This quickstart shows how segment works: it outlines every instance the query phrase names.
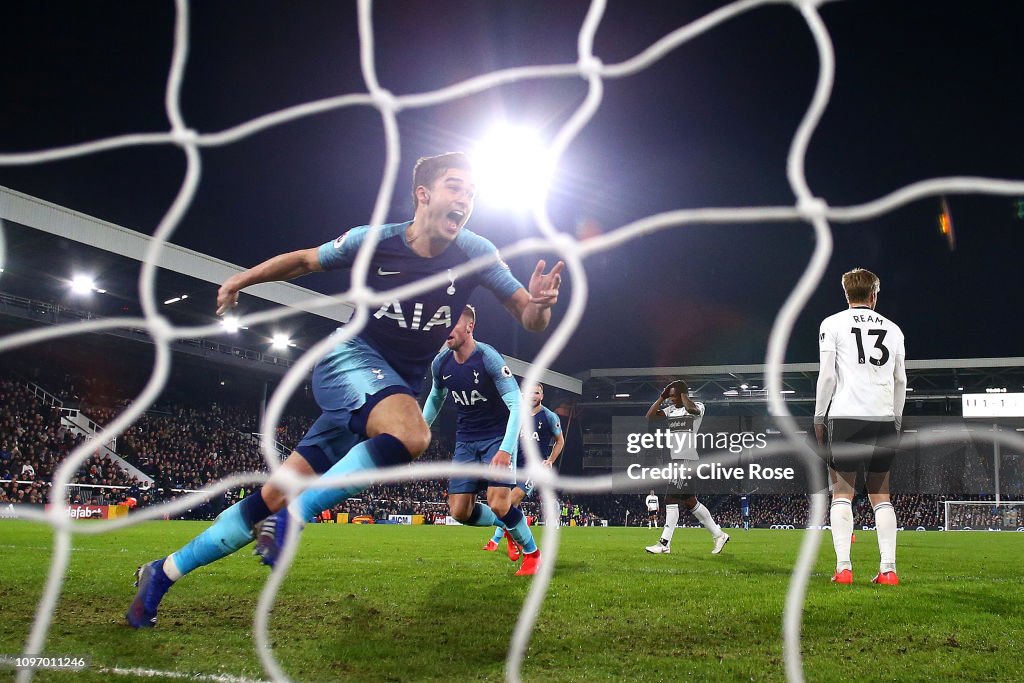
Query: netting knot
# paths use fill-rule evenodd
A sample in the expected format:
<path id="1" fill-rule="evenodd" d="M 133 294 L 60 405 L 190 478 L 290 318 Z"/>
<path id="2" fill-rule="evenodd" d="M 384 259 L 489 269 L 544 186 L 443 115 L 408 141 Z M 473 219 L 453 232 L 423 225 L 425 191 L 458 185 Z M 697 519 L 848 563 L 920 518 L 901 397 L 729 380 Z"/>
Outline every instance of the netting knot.
<path id="1" fill-rule="evenodd" d="M 371 302 L 376 291 L 364 283 L 353 282 L 346 293 L 347 298 L 353 306 L 367 306 Z"/>
<path id="2" fill-rule="evenodd" d="M 383 89 L 378 89 L 371 93 L 374 104 L 380 109 L 395 112 L 400 110 L 400 106 L 397 98 L 389 90 Z"/>
<path id="3" fill-rule="evenodd" d="M 173 324 L 161 315 L 147 316 L 147 330 L 153 341 L 162 343 L 174 340 L 176 330 Z"/>
<path id="4" fill-rule="evenodd" d="M 594 55 L 587 55 L 580 58 L 577 65 L 581 76 L 588 78 L 595 76 L 600 76 L 603 68 L 603 61 Z"/>
<path id="5" fill-rule="evenodd" d="M 182 145 L 194 144 L 198 141 L 199 135 L 198 131 L 188 128 L 178 128 L 171 131 L 171 137 L 175 144 Z"/>
<path id="6" fill-rule="evenodd" d="M 811 197 L 809 198 L 801 198 L 798 202 L 796 207 L 802 218 L 808 221 L 825 218 L 828 210 L 828 205 L 825 200 L 817 197 Z"/>

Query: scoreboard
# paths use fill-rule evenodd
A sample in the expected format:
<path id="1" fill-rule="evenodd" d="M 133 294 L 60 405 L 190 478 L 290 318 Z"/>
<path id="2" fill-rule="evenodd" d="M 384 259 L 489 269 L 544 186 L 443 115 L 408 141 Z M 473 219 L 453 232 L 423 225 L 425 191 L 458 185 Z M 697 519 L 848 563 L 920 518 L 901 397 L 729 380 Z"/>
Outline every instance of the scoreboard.
<path id="1" fill-rule="evenodd" d="M 983 394 L 962 394 L 962 417 L 986 418 L 1007 417 L 1024 417 L 1024 393 L 987 393 Z"/>

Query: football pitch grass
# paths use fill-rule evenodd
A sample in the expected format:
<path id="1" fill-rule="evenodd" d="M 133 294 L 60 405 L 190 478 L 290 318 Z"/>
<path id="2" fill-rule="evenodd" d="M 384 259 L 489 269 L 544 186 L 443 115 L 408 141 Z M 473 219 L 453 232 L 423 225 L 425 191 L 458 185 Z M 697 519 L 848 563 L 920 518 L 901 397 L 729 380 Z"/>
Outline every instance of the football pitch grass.
<path id="1" fill-rule="evenodd" d="M 642 549 L 657 538 L 657 529 L 565 528 L 553 580 L 537 622 L 522 671 L 525 681 L 784 681 L 780 615 L 802 531 L 730 530 L 732 539 L 720 556 L 710 555 L 711 537 L 702 529 L 677 530 L 671 555 L 649 555 Z M 511 634 L 531 579 L 516 576 L 504 552 L 482 552 L 488 530 L 459 527 L 312 525 L 304 530 L 301 547 L 271 615 L 271 636 L 279 662 L 294 681 L 501 681 Z M 874 532 L 859 531 L 853 548 L 854 586 L 830 585 L 834 557 L 827 531 L 811 578 L 803 620 L 804 669 L 808 681 L 862 680 L 871 681 L 1019 681 L 1024 679 L 1024 533 L 900 532 L 899 540 L 900 587 L 870 585 L 879 557 Z M 131 579 L 137 565 L 174 550 L 207 525 L 193 522 L 150 522 L 110 534 L 75 537 L 71 562 L 45 651 L 48 656 L 88 656 L 91 668 L 81 672 L 38 672 L 35 681 L 98 681 L 182 679 L 200 673 L 200 680 L 266 680 L 255 651 L 251 621 L 267 573 L 246 550 L 186 576 L 164 599 L 156 628 L 136 631 L 125 626 L 124 613 L 135 592 Z M 52 532 L 42 525 L 3 520 L 0 524 L 0 655 L 17 655 L 24 646 L 50 563 Z"/>

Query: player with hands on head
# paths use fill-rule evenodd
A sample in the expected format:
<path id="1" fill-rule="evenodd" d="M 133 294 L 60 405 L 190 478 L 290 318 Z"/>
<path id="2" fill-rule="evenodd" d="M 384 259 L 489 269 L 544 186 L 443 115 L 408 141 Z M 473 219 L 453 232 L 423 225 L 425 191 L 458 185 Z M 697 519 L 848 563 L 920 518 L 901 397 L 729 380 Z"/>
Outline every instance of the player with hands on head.
<path id="1" fill-rule="evenodd" d="M 684 484 L 680 481 L 675 483 L 679 490 L 666 496 L 666 520 L 661 536 L 656 544 L 645 547 L 646 552 L 654 554 L 667 554 L 671 552 L 671 543 L 679 518 L 679 503 L 684 504 L 689 511 L 711 534 L 714 542 L 712 554 L 720 554 L 731 537 L 715 522 L 710 512 L 697 498 L 692 489 L 692 484 Z M 688 432 L 694 435 L 698 432 L 705 413 L 704 403 L 693 401 L 689 396 L 688 386 L 684 380 L 677 380 L 668 384 L 646 414 L 647 419 L 668 418 L 670 430 L 674 432 Z M 687 452 L 673 453 L 673 458 L 697 459 L 697 452 L 692 444 Z"/>
<path id="2" fill-rule="evenodd" d="M 356 227 L 320 246 L 281 254 L 227 279 L 217 293 L 217 311 L 222 314 L 235 307 L 242 289 L 265 282 L 288 280 L 311 273 L 328 270 L 350 271 L 360 247 L 372 232 L 378 237 L 365 285 L 380 293 L 445 272 L 451 281 L 413 297 L 388 301 L 371 314 L 364 328 L 354 338 L 339 341 L 313 368 L 312 390 L 322 413 L 280 468 L 296 476 L 338 476 L 408 464 L 427 448 L 431 434 L 415 399 L 432 358 L 448 336 L 471 294 L 479 285 L 487 288 L 526 329 L 539 332 L 549 325 L 552 307 L 557 303 L 563 262 L 546 271 L 542 260 L 530 276 L 528 290 L 513 277 L 492 243 L 464 227 L 474 208 L 475 185 L 471 164 L 461 152 L 418 159 L 413 171 L 412 194 L 415 212 L 412 220 L 385 225 Z M 257 539 L 257 552 L 266 564 L 275 563 L 290 526 L 285 489 L 274 475 L 259 490 L 222 512 L 212 525 L 178 551 L 140 567 L 136 575 L 138 591 L 125 617 L 133 628 L 156 626 L 158 606 L 167 590 L 185 574 L 228 555 Z M 307 520 L 365 489 L 365 485 L 307 489 L 293 502 L 301 520 Z M 480 257 L 490 257 L 491 262 L 470 274 L 455 278 L 455 268 Z"/>
<path id="3" fill-rule="evenodd" d="M 815 437 L 820 448 L 828 454 L 829 474 L 833 485 L 830 512 L 830 525 L 837 562 L 832 581 L 838 584 L 851 584 L 853 580 L 850 552 L 854 522 L 852 508 L 858 471 L 864 467 L 869 499 L 873 509 L 880 555 L 879 571 L 872 583 L 897 586 L 896 559 L 897 518 L 890 497 L 890 473 L 906 398 L 905 343 L 903 332 L 898 325 L 875 311 L 880 289 L 880 279 L 872 272 L 858 268 L 843 274 L 842 283 L 848 308 L 825 319 L 819 329 L 820 373 L 817 381 L 814 420 Z M 849 452 L 854 445 L 859 452 Z"/>

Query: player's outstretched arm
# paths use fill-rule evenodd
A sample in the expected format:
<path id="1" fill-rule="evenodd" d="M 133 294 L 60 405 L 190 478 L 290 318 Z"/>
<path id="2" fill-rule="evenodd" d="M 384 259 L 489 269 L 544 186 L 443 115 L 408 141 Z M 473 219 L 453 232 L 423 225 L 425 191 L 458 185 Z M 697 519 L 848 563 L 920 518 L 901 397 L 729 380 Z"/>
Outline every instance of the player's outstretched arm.
<path id="1" fill-rule="evenodd" d="M 546 264 L 545 260 L 540 260 L 530 278 L 528 289 L 518 289 L 504 303 L 505 307 L 519 320 L 525 329 L 536 332 L 545 330 L 550 321 L 550 309 L 557 303 L 561 278 L 560 274 L 564 267 L 564 262 L 560 261 L 549 272 L 545 273 Z"/>
<path id="2" fill-rule="evenodd" d="M 318 248 L 311 248 L 278 255 L 256 266 L 228 278 L 218 290 L 216 315 L 221 315 L 237 305 L 240 291 L 249 286 L 266 282 L 290 280 L 303 275 L 323 270 L 318 255 Z"/>

